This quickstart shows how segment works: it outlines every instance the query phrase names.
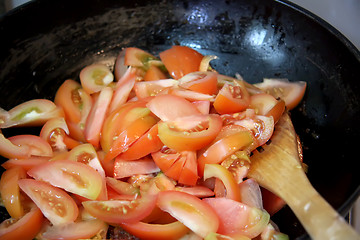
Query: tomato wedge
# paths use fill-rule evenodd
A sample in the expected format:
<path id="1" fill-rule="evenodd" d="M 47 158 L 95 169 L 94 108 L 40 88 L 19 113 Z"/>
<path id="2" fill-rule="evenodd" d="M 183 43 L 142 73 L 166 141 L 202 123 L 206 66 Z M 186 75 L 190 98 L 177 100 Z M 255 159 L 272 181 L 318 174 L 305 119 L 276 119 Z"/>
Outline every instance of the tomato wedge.
<path id="1" fill-rule="evenodd" d="M 189 116 L 178 118 L 174 121 L 160 122 L 158 125 L 158 132 L 160 140 L 167 146 L 178 151 L 189 151 L 198 150 L 206 146 L 214 140 L 222 127 L 222 122 L 221 118 L 217 115 L 213 114 L 207 115 L 201 115 Z"/>
<path id="2" fill-rule="evenodd" d="M 110 70 L 106 65 L 100 64 L 93 64 L 87 66 L 82 69 L 79 75 L 80 81 L 83 88 L 88 94 L 92 94 L 100 91 L 114 81 L 114 76 Z"/>
<path id="3" fill-rule="evenodd" d="M 218 89 L 217 86 L 217 74 L 213 72 L 193 72 L 186 75 L 179 79 L 179 86 L 190 90 L 206 94 L 213 95 L 211 94 L 216 94 Z"/>
<path id="4" fill-rule="evenodd" d="M 239 112 L 244 110 L 249 106 L 250 102 L 250 96 L 244 85 L 244 83 L 240 81 L 234 81 L 232 86 L 231 84 L 225 83 L 223 87 L 222 87 L 217 95 L 213 104 L 214 107 L 219 114 L 234 113 Z"/>
<path id="5" fill-rule="evenodd" d="M 14 135 L 16 136 L 9 137 L 8 140 L 10 140 L 14 145 L 19 146 L 28 146 L 30 150 L 30 155 L 35 156 L 51 157 L 53 156 L 53 152 L 51 147 L 49 143 L 40 137 L 35 135 Z"/>
<path id="6" fill-rule="evenodd" d="M 26 178 L 26 173 L 24 169 L 19 167 L 14 167 L 7 170 L 1 175 L 0 186 L 0 193 L 2 201 L 6 209 L 12 218 L 18 219 L 24 215 L 24 210 L 21 202 L 20 191 L 18 184 L 18 180 Z"/>
<path id="7" fill-rule="evenodd" d="M 204 238 L 211 232 L 217 232 L 219 225 L 219 219 L 217 215 L 213 209 L 207 204 L 205 202 L 194 196 L 183 192 L 175 191 L 163 191 L 159 193 L 157 205 L 164 211 L 169 213 L 179 221 L 181 222 L 195 233 Z"/>
<path id="8" fill-rule="evenodd" d="M 30 151 L 31 151 L 30 147 L 26 145 L 18 146 L 14 144 L 1 133 L 0 134 L 0 155 L 6 158 L 10 158 L 8 159 L 15 158 L 26 158 L 30 157 L 31 153 Z"/>
<path id="9" fill-rule="evenodd" d="M 167 78 L 166 74 L 158 67 L 152 64 L 146 72 L 144 76 L 144 80 L 147 81 L 152 81 L 156 80 L 165 79 Z"/>
<path id="10" fill-rule="evenodd" d="M 28 173 L 29 175 L 38 180 L 46 181 L 53 185 L 64 189 L 67 191 L 71 192 L 89 199 L 96 200 L 102 190 L 102 178 L 100 174 L 95 170 L 91 167 L 82 163 L 76 162 L 69 160 L 58 160 L 46 163 L 31 169 Z"/>
<path id="11" fill-rule="evenodd" d="M 159 171 L 159 169 L 151 158 L 144 158 L 137 160 L 127 161 L 120 158 L 122 157 L 118 157 L 115 161 L 114 166 L 114 177 L 118 179 L 129 177 L 139 174 L 144 174 L 155 173 Z"/>
<path id="12" fill-rule="evenodd" d="M 178 221 L 174 221 L 176 222 L 165 224 L 154 224 L 141 222 L 131 223 L 121 223 L 120 225 L 123 229 L 137 237 L 141 239 L 148 240 L 177 240 L 184 236 L 189 230 L 185 225 Z"/>
<path id="13" fill-rule="evenodd" d="M 26 240 L 30 240 L 34 239 L 40 230 L 41 230 L 44 219 L 43 215 L 40 210 L 40 209 L 35 206 L 27 213 L 24 216 L 14 223 L 12 218 L 4 221 L 0 224 L 0 239 L 5 240 L 13 240 L 17 239 Z"/>
<path id="14" fill-rule="evenodd" d="M 160 53 L 160 58 L 162 62 L 163 62 L 169 73 L 173 78 L 178 79 L 189 73 L 199 71 L 200 64 L 204 56 L 195 50 L 185 46 L 172 46 L 172 48 L 166 50 Z"/>
<path id="15" fill-rule="evenodd" d="M 74 200 L 64 191 L 49 184 L 44 182 L 31 179 L 22 179 L 18 181 L 20 187 L 33 201 L 40 209 L 46 218 L 54 225 L 59 225 L 73 222 L 77 218 L 78 214 L 78 208 Z"/>

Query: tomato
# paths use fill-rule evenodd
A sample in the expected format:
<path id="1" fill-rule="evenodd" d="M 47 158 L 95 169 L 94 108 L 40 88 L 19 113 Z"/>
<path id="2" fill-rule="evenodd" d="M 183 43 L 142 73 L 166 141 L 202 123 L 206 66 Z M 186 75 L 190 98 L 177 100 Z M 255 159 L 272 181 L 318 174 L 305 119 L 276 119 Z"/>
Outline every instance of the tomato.
<path id="1" fill-rule="evenodd" d="M 169 73 L 173 78 L 178 79 L 191 72 L 199 71 L 200 64 L 204 56 L 195 50 L 185 46 L 172 46 L 171 48 L 164 51 L 159 54 L 161 60 L 164 64 Z"/>
<path id="2" fill-rule="evenodd" d="M 73 80 L 69 79 L 68 79 L 60 86 L 55 96 L 54 103 L 64 109 L 66 119 L 74 123 L 76 123 L 80 122 L 81 118 L 81 109 L 82 101 L 80 96 L 78 90 L 81 89 L 81 85 L 77 82 Z"/>
<path id="3" fill-rule="evenodd" d="M 239 188 L 241 196 L 241 202 L 251 207 L 255 207 L 261 209 L 263 209 L 263 200 L 260 187 L 258 183 L 253 179 L 249 178 L 239 184 Z"/>
<path id="4" fill-rule="evenodd" d="M 129 67 L 125 65 L 125 55 L 126 49 L 122 49 L 115 60 L 114 68 L 114 72 L 115 80 L 118 81 L 125 73 L 128 69 Z"/>
<path id="5" fill-rule="evenodd" d="M 20 159 L 10 159 L 3 163 L 1 166 L 6 169 L 9 169 L 13 167 L 20 167 L 27 171 L 36 166 L 44 163 L 48 162 L 50 158 L 48 157 L 28 157 L 30 158 Z"/>
<path id="6" fill-rule="evenodd" d="M 233 234 L 235 233 L 242 234 L 250 238 L 253 238 L 259 235 L 265 228 L 269 222 L 270 218 L 269 214 L 265 211 L 252 207 L 250 207 L 240 202 L 235 201 L 227 198 L 206 198 L 202 200 L 210 205 L 219 217 L 220 222 L 219 226 L 218 233 L 227 235 L 228 234 Z"/>
<path id="7" fill-rule="evenodd" d="M 262 83 L 253 84 L 257 87 L 261 89 L 267 93 L 272 95 L 276 98 L 279 98 L 285 101 L 285 104 L 288 110 L 291 110 L 297 106 L 301 101 L 305 93 L 306 87 L 307 86 L 306 82 L 301 81 L 295 82 L 291 82 L 286 79 L 264 79 Z"/>
<path id="8" fill-rule="evenodd" d="M 211 232 L 217 232 L 219 225 L 219 219 L 217 215 L 213 209 L 207 204 L 205 202 L 194 196 L 183 192 L 175 191 L 163 191 L 159 193 L 157 205 L 164 211 L 168 212 L 174 217 L 197 234 L 203 238 Z"/>
<path id="9" fill-rule="evenodd" d="M 99 95 L 87 119 L 84 132 L 86 140 L 90 143 L 96 148 L 98 148 L 100 143 L 100 133 L 102 129 L 103 123 L 105 119 L 108 108 L 112 99 L 113 94 L 113 90 L 109 87 L 106 87 L 101 90 Z"/>
<path id="10" fill-rule="evenodd" d="M 130 94 L 130 93 L 134 86 L 137 76 L 137 74 L 135 70 L 130 67 L 126 70 L 126 71 L 124 75 L 120 78 L 116 85 L 112 100 L 110 106 L 109 111 L 110 109 L 110 113 L 114 111 L 126 102 Z"/>
<path id="11" fill-rule="evenodd" d="M 207 164 L 205 165 L 204 174 L 204 180 L 209 179 L 207 178 L 215 177 L 221 180 L 224 185 L 226 189 L 226 197 L 233 200 L 237 201 L 241 201 L 241 197 L 240 190 L 233 176 L 230 171 L 229 171 L 224 167 L 218 164 Z"/>
<path id="12" fill-rule="evenodd" d="M 210 233 L 210 234 L 206 236 L 204 240 L 251 240 L 251 239 L 241 234 L 229 234 L 225 235 L 217 233 Z"/>
<path id="13" fill-rule="evenodd" d="M 44 237 L 44 239 L 53 240 L 61 239 L 65 240 L 88 239 L 90 239 L 98 234 L 106 234 L 109 225 L 100 220 L 94 219 L 92 220 L 80 221 L 58 226 L 50 226 L 46 228 L 44 233 L 42 233 L 42 237 Z"/>
<path id="14" fill-rule="evenodd" d="M 284 207 L 286 204 L 284 200 L 268 190 L 263 188 L 261 188 L 261 190 L 263 202 L 264 209 L 272 216 Z"/>
<path id="15" fill-rule="evenodd" d="M 160 122 L 158 126 L 158 132 L 160 140 L 167 146 L 178 151 L 190 150 L 198 150 L 206 146 L 212 142 L 216 137 L 222 127 L 222 121 L 219 116 L 214 114 L 208 115 L 201 115 L 189 116 L 178 118 L 173 121 L 164 122 Z"/>
<path id="16" fill-rule="evenodd" d="M 23 146 L 25 145 L 29 147 L 30 151 L 30 155 L 35 156 L 40 156 L 49 157 L 53 156 L 53 152 L 51 147 L 49 143 L 40 137 L 35 135 L 17 135 L 8 138 L 14 145 L 19 146 Z"/>
<path id="17" fill-rule="evenodd" d="M 106 65 L 100 64 L 94 64 L 86 66 L 82 69 L 79 75 L 80 81 L 83 88 L 88 94 L 93 94 L 91 93 L 99 92 L 104 88 L 108 86 L 109 84 L 113 82 L 114 78 L 114 76 L 110 70 Z"/>
<path id="18" fill-rule="evenodd" d="M 39 208 L 34 207 L 28 212 L 24 216 L 14 223 L 14 220 L 10 218 L 4 221 L 0 225 L 0 239 L 5 240 L 13 240 L 17 239 L 26 240 L 31 240 L 35 238 L 38 233 L 41 229 L 44 218 Z"/>
<path id="19" fill-rule="evenodd" d="M 8 111 L 0 111 L 0 128 L 7 128 L 17 126 L 17 127 L 22 126 L 40 126 L 44 124 L 48 120 L 55 117 L 61 117 L 65 115 L 61 108 L 57 107 L 52 101 L 44 99 L 34 99 L 20 104 Z"/>
<path id="20" fill-rule="evenodd" d="M 7 170 L 1 175 L 0 186 L 0 193 L 2 201 L 6 209 L 12 218 L 18 219 L 24 215 L 24 210 L 21 201 L 20 192 L 18 184 L 18 180 L 21 179 L 26 178 L 26 174 L 25 170 L 19 167 L 14 167 Z"/>
<path id="21" fill-rule="evenodd" d="M 123 200 L 94 201 L 86 201 L 82 203 L 85 209 L 93 216 L 106 222 L 113 223 L 134 223 L 139 221 L 143 219 L 151 213 L 154 208 L 156 204 L 157 198 L 157 194 L 149 193 L 144 193 L 140 198 L 131 201 Z"/>
<path id="22" fill-rule="evenodd" d="M 152 61 L 157 60 L 157 58 L 151 54 L 145 51 L 138 48 L 133 47 L 129 47 L 125 49 L 125 54 L 124 63 L 129 66 L 143 68 L 146 70 L 148 69 L 151 64 Z"/>
<path id="23" fill-rule="evenodd" d="M 258 94 L 252 95 L 250 98 L 250 103 L 249 107 L 255 109 L 255 113 L 258 115 L 273 116 L 275 124 L 278 121 L 285 110 L 285 102 L 282 100 L 276 100 L 272 95 L 264 93 L 260 93 Z"/>
<path id="24" fill-rule="evenodd" d="M 135 195 L 139 193 L 139 189 L 135 187 L 131 184 L 111 177 L 106 177 L 106 181 L 108 186 L 109 186 L 113 189 L 120 194 L 125 195 Z"/>
<path id="25" fill-rule="evenodd" d="M 19 186 L 33 201 L 41 211 L 48 220 L 54 225 L 59 225 L 68 223 L 73 222 L 77 218 L 78 214 L 78 208 L 74 200 L 64 191 L 49 184 L 44 182 L 31 179 L 22 179 L 18 181 Z"/>
<path id="26" fill-rule="evenodd" d="M 234 81 L 233 85 L 226 83 L 224 85 L 220 90 L 215 99 L 215 101 L 213 104 L 214 107 L 219 114 L 234 113 L 239 112 L 244 110 L 249 106 L 250 102 L 250 96 L 244 85 L 244 83 L 240 81 Z"/>
<path id="27" fill-rule="evenodd" d="M 1 133 L 0 134 L 0 155 L 6 158 L 21 158 L 26 158 L 30 156 L 31 154 L 31 150 L 29 146 L 27 145 L 18 146 L 14 144 Z"/>
<path id="28" fill-rule="evenodd" d="M 153 239 L 162 240 L 177 240 L 186 234 L 189 230 L 185 225 L 178 221 L 166 224 L 154 224 L 141 222 L 131 223 L 121 223 L 120 226 L 126 231 L 141 239 L 148 240 L 155 240 Z"/>
<path id="29" fill-rule="evenodd" d="M 249 170 L 251 161 L 250 160 L 250 154 L 248 151 L 244 150 L 242 151 L 237 151 L 231 155 L 226 158 L 221 164 L 223 166 L 230 171 L 238 184 L 242 183 L 244 178 L 246 178 L 247 174 Z"/>
<path id="30" fill-rule="evenodd" d="M 130 145 L 128 149 L 120 155 L 122 160 L 133 160 L 142 158 L 149 154 L 160 150 L 163 145 L 158 135 L 158 125 L 156 124 L 153 126 L 137 140 L 131 145 Z"/>
<path id="31" fill-rule="evenodd" d="M 114 177 L 118 179 L 124 178 L 125 177 L 129 177 L 138 174 L 144 174 L 155 173 L 159 171 L 159 169 L 151 158 L 143 158 L 138 160 L 134 160 L 130 161 L 122 160 L 121 157 L 117 157 L 115 161 L 114 166 Z"/>
<path id="32" fill-rule="evenodd" d="M 48 182 L 53 185 L 64 189 L 68 191 L 92 200 L 96 199 L 102 191 L 102 178 L 100 174 L 95 170 L 91 167 L 82 163 L 72 161 L 68 160 L 57 160 L 33 168 L 27 173 L 32 177 L 38 180 Z"/>
<path id="33" fill-rule="evenodd" d="M 177 96 L 185 99 L 192 102 L 195 101 L 209 101 L 214 102 L 215 98 L 214 95 L 211 95 L 198 92 L 181 88 L 170 88 L 168 92 L 169 94 Z"/>
<path id="34" fill-rule="evenodd" d="M 226 157 L 231 156 L 235 152 L 239 150 L 243 150 L 249 148 L 253 142 L 253 138 L 252 134 L 248 131 L 239 129 L 232 133 L 217 140 L 212 144 L 204 151 L 200 155 L 198 158 L 199 174 L 201 176 L 203 175 L 205 164 L 218 163 L 222 162 Z M 221 135 L 223 131 L 227 131 L 228 127 L 224 127 L 220 133 Z"/>
<path id="35" fill-rule="evenodd" d="M 213 72 L 193 72 L 186 75 L 179 79 L 179 86 L 190 90 L 206 94 L 213 95 L 211 94 L 216 94 L 218 89 L 217 86 L 217 74 Z"/>
<path id="36" fill-rule="evenodd" d="M 158 95 L 149 101 L 146 106 L 150 109 L 152 113 L 153 113 L 163 121 L 171 121 L 175 120 L 180 117 L 197 115 L 201 115 L 195 105 L 188 101 L 183 98 L 172 95 L 166 94 L 164 95 Z"/>
<path id="37" fill-rule="evenodd" d="M 205 114 L 209 114 L 210 112 L 210 105 L 211 105 L 210 101 L 206 100 L 198 100 L 200 101 L 195 101 L 191 103 L 194 104 L 196 106 L 200 113 Z"/>
<path id="38" fill-rule="evenodd" d="M 164 79 L 162 80 L 146 81 L 136 82 L 134 86 L 134 90 L 136 94 L 136 95 L 139 99 L 157 95 L 158 94 L 162 94 L 171 87 L 173 87 L 177 86 L 178 82 L 177 80 L 171 79 Z"/>
<path id="39" fill-rule="evenodd" d="M 166 79 L 167 77 L 163 71 L 158 67 L 152 64 L 146 72 L 144 76 L 144 80 L 147 81 L 151 81 L 163 79 Z"/>
<path id="40" fill-rule="evenodd" d="M 178 186 L 174 189 L 181 192 L 185 192 L 187 193 L 195 196 L 201 198 L 214 196 L 214 192 L 210 189 L 208 187 L 197 185 L 198 186 L 188 187 L 184 187 Z"/>
<path id="41" fill-rule="evenodd" d="M 111 146 L 108 153 L 107 153 L 105 157 L 105 161 L 108 161 L 116 157 L 120 154 L 128 150 L 129 147 L 137 140 L 142 136 L 158 122 L 158 119 L 150 115 L 145 116 L 137 119 L 124 129 L 116 138 L 111 145 Z"/>
<path id="42" fill-rule="evenodd" d="M 256 117 L 250 118 L 245 118 L 245 119 L 234 122 L 234 124 L 245 127 L 246 128 L 250 130 L 251 130 L 258 142 L 259 147 L 260 146 L 266 143 L 271 137 L 273 133 L 274 129 L 274 120 L 272 116 L 268 117 L 259 115 L 254 116 Z"/>

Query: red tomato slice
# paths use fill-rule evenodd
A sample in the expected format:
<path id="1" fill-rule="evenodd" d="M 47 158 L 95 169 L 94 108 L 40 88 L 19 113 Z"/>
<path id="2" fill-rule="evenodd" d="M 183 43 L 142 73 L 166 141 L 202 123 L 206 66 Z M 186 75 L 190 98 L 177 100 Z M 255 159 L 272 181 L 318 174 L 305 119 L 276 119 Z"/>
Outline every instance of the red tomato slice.
<path id="1" fill-rule="evenodd" d="M 87 211 L 93 216 L 106 222 L 113 223 L 134 223 L 139 221 L 143 219 L 149 215 L 155 207 L 157 199 L 157 194 L 147 193 L 144 193 L 141 198 L 132 201 L 120 200 L 96 201 L 86 201 L 82 203 L 86 211 Z"/>
<path id="2" fill-rule="evenodd" d="M 163 191 L 159 193 L 157 205 L 164 211 L 169 213 L 198 235 L 204 238 L 211 232 L 217 232 L 219 225 L 219 219 L 217 215 L 213 209 L 207 204 L 205 202 L 194 196 L 183 192 L 175 191 Z"/>
<path id="3" fill-rule="evenodd" d="M 154 60 L 157 60 L 157 58 L 151 54 L 141 49 L 133 47 L 129 47 L 125 49 L 125 57 L 124 61 L 125 65 L 129 66 L 145 68 L 146 69 L 148 69 L 150 65 L 150 62 Z"/>
<path id="4" fill-rule="evenodd" d="M 273 116 L 275 124 L 277 122 L 285 110 L 285 102 L 282 100 L 276 100 L 272 95 L 265 93 L 257 93 L 259 94 L 252 95 L 250 98 L 250 103 L 249 108 L 251 108 L 255 109 L 255 114 L 260 115 L 269 116 Z"/>
<path id="5" fill-rule="evenodd" d="M 93 220 L 89 220 L 71 223 L 65 225 L 55 226 L 51 226 L 47 227 L 42 235 L 45 239 L 52 240 L 63 239 L 63 240 L 86 239 L 90 239 L 98 234 L 102 232 L 105 233 L 107 232 L 108 226 L 107 224 L 100 220 L 95 219 Z"/>
<path id="6" fill-rule="evenodd" d="M 249 106 L 250 102 L 250 96 L 243 83 L 244 82 L 238 81 L 234 82 L 233 86 L 227 83 L 224 84 L 224 85 L 216 96 L 215 101 L 213 105 L 215 109 L 219 114 L 234 113 L 239 112 L 244 110 Z"/>
<path id="7" fill-rule="evenodd" d="M 112 99 L 113 93 L 113 91 L 110 87 L 106 87 L 101 90 L 99 95 L 87 119 L 84 132 L 86 140 L 90 143 L 96 148 L 98 148 L 100 143 L 100 133 L 102 129 L 103 123 L 105 120 L 106 114 L 107 112 Z"/>
<path id="8" fill-rule="evenodd" d="M 2 201 L 7 211 L 13 219 L 18 219 L 24 215 L 24 210 L 21 201 L 20 194 L 20 190 L 18 184 L 18 179 L 22 179 L 27 177 L 25 170 L 19 167 L 14 167 L 7 170 L 1 175 L 0 186 L 0 193 Z"/>
<path id="9" fill-rule="evenodd" d="M 103 187 L 101 175 L 95 170 L 91 167 L 82 163 L 72 161 L 68 160 L 59 160 L 55 161 L 52 161 L 34 168 L 27 172 L 29 175 L 36 179 L 48 182 L 54 186 L 62 188 L 69 192 L 71 192 L 89 199 L 93 200 L 97 199 L 101 192 Z"/>
<path id="10" fill-rule="evenodd" d="M 8 138 L 14 145 L 19 146 L 23 146 L 25 145 L 29 147 L 30 151 L 30 155 L 35 156 L 51 157 L 53 156 L 53 152 L 51 147 L 49 143 L 45 140 L 38 136 L 32 135 L 18 135 Z"/>
<path id="11" fill-rule="evenodd" d="M 114 76 L 110 70 L 106 65 L 100 64 L 93 64 L 87 66 L 82 69 L 79 75 L 80 81 L 83 88 L 88 94 L 92 94 L 100 91 L 114 81 Z"/>
<path id="12" fill-rule="evenodd" d="M 202 200 L 210 205 L 219 217 L 220 223 L 218 233 L 223 234 L 229 234 L 240 233 L 250 238 L 253 238 L 259 235 L 266 227 L 269 222 L 270 218 L 269 214 L 265 211 L 256 208 L 250 207 L 242 203 L 226 198 L 207 198 Z"/>
<path id="13" fill-rule="evenodd" d="M 184 236 L 189 230 L 185 225 L 178 221 L 166 224 L 154 224 L 141 222 L 131 223 L 121 223 L 120 226 L 126 231 L 141 239 L 148 240 L 177 240 Z"/>
<path id="14" fill-rule="evenodd" d="M 77 218 L 78 214 L 78 208 L 74 200 L 64 191 L 49 184 L 44 182 L 31 179 L 22 179 L 18 181 L 20 187 L 33 201 L 40 209 L 46 218 L 54 225 L 59 225 L 68 223 L 73 222 Z"/>
<path id="15" fill-rule="evenodd" d="M 214 196 L 214 192 L 210 189 L 209 188 L 204 186 L 196 185 L 197 186 L 189 187 L 184 187 L 178 186 L 174 189 L 178 191 L 187 193 L 195 196 L 199 198 L 209 197 Z"/>
<path id="16" fill-rule="evenodd" d="M 255 207 L 259 209 L 263 209 L 263 198 L 261 192 L 260 186 L 259 185 L 254 179 L 250 178 L 251 179 L 247 179 L 239 184 L 240 193 L 241 193 L 241 202 L 251 207 Z"/>
<path id="17" fill-rule="evenodd" d="M 120 155 L 122 160 L 134 160 L 139 159 L 146 156 L 147 155 L 160 150 L 163 145 L 158 135 L 158 125 L 156 124 L 152 127 L 137 140 L 131 145 L 130 145 L 128 149 Z"/>
<path id="18" fill-rule="evenodd" d="M 218 89 L 217 86 L 217 74 L 213 72 L 193 72 L 186 75 L 179 79 L 179 86 L 184 88 L 187 89 L 198 92 L 211 95 L 216 94 Z"/>
<path id="19" fill-rule="evenodd" d="M 228 170 L 224 167 L 218 164 L 207 164 L 205 165 L 204 174 L 204 180 L 208 179 L 212 177 L 216 177 L 216 178 L 221 180 L 224 185 L 226 189 L 226 198 L 228 198 L 237 201 L 241 201 L 241 197 L 240 190 L 237 183 L 234 178 L 230 171 Z"/>
<path id="20" fill-rule="evenodd" d="M 19 159 L 10 159 L 5 162 L 1 165 L 3 168 L 8 169 L 15 167 L 20 167 L 27 171 L 34 167 L 44 163 L 48 162 L 50 158 L 48 157 L 29 157 L 31 158 Z"/>
<path id="21" fill-rule="evenodd" d="M 305 93 L 306 87 L 307 86 L 306 82 L 301 81 L 295 82 L 291 82 L 286 79 L 264 79 L 262 83 L 253 84 L 257 87 L 261 89 L 267 93 L 272 95 L 276 98 L 279 98 L 285 101 L 285 104 L 288 110 L 291 110 L 297 106 L 301 101 Z"/>
<path id="22" fill-rule="evenodd" d="M 109 186 L 113 189 L 120 194 L 125 195 L 134 195 L 139 193 L 139 189 L 135 187 L 131 184 L 111 177 L 106 177 L 106 181 L 108 186 Z"/>
<path id="23" fill-rule="evenodd" d="M 200 113 L 196 107 L 192 103 L 188 101 L 183 98 L 177 96 L 165 94 L 166 95 L 158 95 L 148 102 L 146 106 L 150 109 L 152 113 L 153 113 L 163 121 L 171 121 L 175 120 L 180 117 L 191 116 L 196 115 L 200 115 Z"/>
<path id="24" fill-rule="evenodd" d="M 18 146 L 14 144 L 1 133 L 0 134 L 0 155 L 6 158 L 12 159 L 11 158 L 17 159 L 18 157 L 19 159 L 26 158 L 30 157 L 31 153 L 31 151 L 30 147 L 26 145 L 20 146 Z"/>
<path id="25" fill-rule="evenodd" d="M 264 209 L 272 216 L 276 213 L 286 205 L 285 201 L 273 193 L 266 189 L 262 188 L 261 188 L 263 203 Z"/>
<path id="26" fill-rule="evenodd" d="M 167 77 L 163 71 L 158 67 L 152 64 L 146 72 L 144 76 L 144 80 L 147 81 L 153 81 L 162 79 L 166 79 Z"/>
<path id="27" fill-rule="evenodd" d="M 159 54 L 161 60 L 164 64 L 170 74 L 173 78 L 178 79 L 189 73 L 199 71 L 200 64 L 204 56 L 195 50 L 185 46 L 171 46 L 173 47 L 164 51 Z"/>
<path id="28" fill-rule="evenodd" d="M 236 131 L 224 136 L 217 140 L 204 151 L 203 151 L 198 158 L 199 174 L 201 176 L 203 175 L 205 164 L 218 163 L 222 162 L 226 157 L 230 156 L 237 151 L 247 149 L 252 145 L 254 141 L 252 135 L 249 131 L 242 129 L 236 129 Z M 220 131 L 219 135 L 223 135 L 225 131 L 230 127 L 225 127 Z"/>
<path id="29" fill-rule="evenodd" d="M 178 151 L 183 151 L 187 150 L 190 151 L 194 150 L 198 150 L 206 146 L 212 142 L 216 137 L 222 127 L 222 121 L 219 116 L 214 114 L 208 115 L 201 115 L 189 116 L 178 118 L 174 121 L 160 122 L 158 125 L 158 134 L 161 141 L 167 146 Z"/>
<path id="30" fill-rule="evenodd" d="M 34 207 L 28 212 L 24 216 L 14 223 L 13 219 L 8 219 L 4 221 L 0 224 L 0 239 L 5 240 L 13 240 L 17 239 L 26 240 L 30 240 L 34 239 L 41 229 L 44 219 L 43 215 L 39 208 Z"/>
<path id="31" fill-rule="evenodd" d="M 170 88 L 168 92 L 169 94 L 180 97 L 192 102 L 197 101 L 209 101 L 214 102 L 215 98 L 215 96 L 194 91 L 181 88 Z"/>
<path id="32" fill-rule="evenodd" d="M 52 118 L 59 117 L 63 117 L 64 113 L 62 109 L 56 106 L 52 101 L 44 99 L 34 99 L 23 103 L 16 106 L 8 111 L 0 111 L 0 128 L 7 128 L 17 126 L 17 127 L 24 126 L 41 126 L 48 120 Z"/>
<path id="33" fill-rule="evenodd" d="M 160 170 L 152 159 L 148 158 L 144 158 L 139 160 L 127 161 L 120 158 L 116 158 L 114 166 L 114 177 L 118 179 L 125 178 L 123 177 L 128 177 L 139 174 L 147 174 L 159 172 Z"/>
<path id="34" fill-rule="evenodd" d="M 139 99 L 157 95 L 158 94 L 163 94 L 168 88 L 177 86 L 178 85 L 178 81 L 173 79 L 162 79 L 164 80 L 144 81 L 136 82 L 134 88 L 136 95 Z"/>

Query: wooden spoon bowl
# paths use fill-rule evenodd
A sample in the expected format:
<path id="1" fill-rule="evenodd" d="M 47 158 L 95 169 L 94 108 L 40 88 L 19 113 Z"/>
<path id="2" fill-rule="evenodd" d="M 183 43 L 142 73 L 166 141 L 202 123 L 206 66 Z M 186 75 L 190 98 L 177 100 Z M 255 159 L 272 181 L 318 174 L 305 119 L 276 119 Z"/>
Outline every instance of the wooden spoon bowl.
<path id="1" fill-rule="evenodd" d="M 312 238 L 318 240 L 338 239 L 339 240 L 360 239 L 360 237 L 356 232 L 320 195 L 314 188 L 309 181 L 302 167 L 299 157 L 297 138 L 291 119 L 288 113 L 285 112 L 277 124 L 270 142 L 262 146 L 261 151 L 255 151 L 251 159 L 251 167 L 248 176 L 255 179 L 260 185 L 274 193 L 283 199 L 289 206 Z"/>

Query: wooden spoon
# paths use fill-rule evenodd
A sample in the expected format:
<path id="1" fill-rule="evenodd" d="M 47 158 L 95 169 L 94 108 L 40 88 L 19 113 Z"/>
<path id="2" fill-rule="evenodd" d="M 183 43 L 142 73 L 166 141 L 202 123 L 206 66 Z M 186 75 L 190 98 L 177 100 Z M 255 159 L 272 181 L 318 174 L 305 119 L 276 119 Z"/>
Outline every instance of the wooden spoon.
<path id="1" fill-rule="evenodd" d="M 316 240 L 343 240 L 360 239 L 360 237 L 356 232 L 319 194 L 312 186 L 303 170 L 299 159 L 297 139 L 295 131 L 288 113 L 284 113 L 276 126 L 270 143 L 263 146 L 263 151 L 254 151 L 254 154 L 251 158 L 251 167 L 248 175 L 256 180 L 262 186 L 273 192 L 284 200 L 293 211 L 311 237 Z"/>

